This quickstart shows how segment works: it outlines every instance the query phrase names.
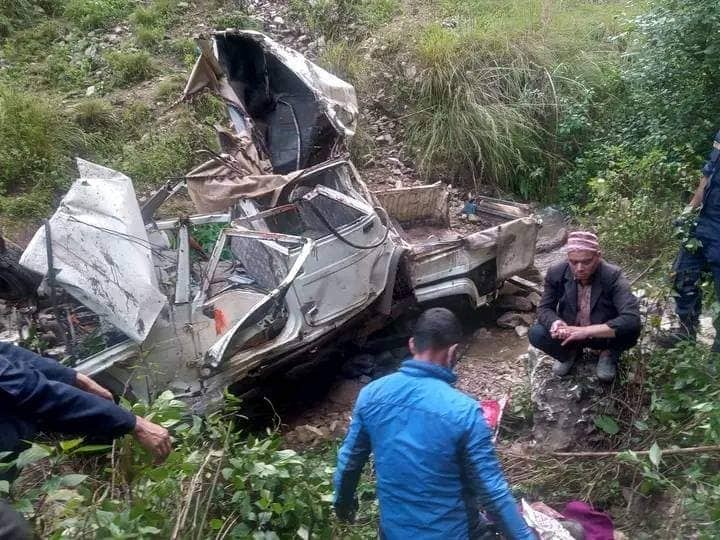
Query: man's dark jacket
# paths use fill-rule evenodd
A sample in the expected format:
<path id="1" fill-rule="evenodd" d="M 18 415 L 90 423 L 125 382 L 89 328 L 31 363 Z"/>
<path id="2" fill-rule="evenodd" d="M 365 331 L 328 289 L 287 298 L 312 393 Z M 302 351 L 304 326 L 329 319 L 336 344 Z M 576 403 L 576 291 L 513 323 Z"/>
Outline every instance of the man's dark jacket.
<path id="1" fill-rule="evenodd" d="M 39 430 L 113 438 L 132 431 L 135 425 L 135 415 L 108 400 L 75 388 L 76 372 L 54 361 L 43 358 L 25 349 L 6 343 L 0 343 L 0 451 L 16 450 L 21 442 L 30 438 Z"/>
<path id="2" fill-rule="evenodd" d="M 620 268 L 605 261 L 601 261 L 592 278 L 590 324 L 606 324 L 615 331 L 617 339 L 639 334 L 641 324 L 638 303 L 629 283 Z M 549 268 L 546 275 L 543 294 L 537 313 L 538 321 L 549 330 L 556 320 L 561 319 L 569 325 L 575 325 L 578 313 L 577 283 L 569 263 L 565 261 Z"/>

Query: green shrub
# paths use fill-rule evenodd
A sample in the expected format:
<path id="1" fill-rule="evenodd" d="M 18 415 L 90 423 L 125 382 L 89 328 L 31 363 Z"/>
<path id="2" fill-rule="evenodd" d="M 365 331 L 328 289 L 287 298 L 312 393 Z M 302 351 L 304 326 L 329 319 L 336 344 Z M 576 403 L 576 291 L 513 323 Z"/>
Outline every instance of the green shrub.
<path id="1" fill-rule="evenodd" d="M 0 3 L 0 37 L 4 37 L 10 35 L 14 30 L 27 24 L 31 19 L 34 13 L 33 4 L 30 0 L 2 0 Z"/>
<path id="2" fill-rule="evenodd" d="M 73 114 L 75 122 L 86 132 L 96 132 L 106 130 L 110 130 L 117 126 L 118 119 L 115 110 L 111 103 L 104 99 L 100 98 L 82 100 L 73 107 Z"/>
<path id="3" fill-rule="evenodd" d="M 171 77 L 164 79 L 158 84 L 155 96 L 156 100 L 166 103 L 171 103 L 179 98 L 185 85 L 185 81 L 182 77 L 176 76 L 171 76 Z"/>
<path id="4" fill-rule="evenodd" d="M 129 14 L 132 8 L 132 2 L 129 0 L 67 0 L 64 12 L 65 16 L 81 28 L 85 30 L 92 30 L 100 28 L 107 28 L 118 22 Z"/>
<path id="5" fill-rule="evenodd" d="M 212 26 L 217 29 L 223 30 L 228 28 L 256 30 L 262 30 L 262 25 L 258 19 L 251 17 L 247 14 L 242 12 L 233 12 L 229 13 L 221 12 L 212 18 Z"/>
<path id="6" fill-rule="evenodd" d="M 152 49 L 156 48 L 165 36 L 165 31 L 163 27 L 145 26 L 136 26 L 134 31 L 135 35 L 135 39 L 138 45 L 143 48 Z"/>
<path id="7" fill-rule="evenodd" d="M 146 80 L 150 78 L 155 74 L 156 70 L 150 54 L 146 51 L 129 50 L 109 52 L 105 56 L 111 71 L 111 76 L 114 82 L 118 86 L 126 86 Z"/>
<path id="8" fill-rule="evenodd" d="M 204 160 L 208 156 L 197 156 L 196 151 L 210 148 L 215 150 L 217 146 L 213 130 L 205 126 L 199 126 L 196 120 L 185 113 L 180 119 L 170 126 L 146 133 L 137 141 L 127 143 L 122 150 L 122 157 L 117 160 L 116 167 L 132 178 L 136 185 L 147 186 L 158 186 L 170 178 L 182 176 L 196 164 Z"/>
<path id="9" fill-rule="evenodd" d="M 400 4 L 398 0 L 319 0 L 312 2 L 301 0 L 291 0 L 290 5 L 291 14 L 304 22 L 313 32 L 323 36 L 327 39 L 351 38 L 360 37 L 369 31 L 389 22 L 398 12 Z"/>
<path id="10" fill-rule="evenodd" d="M 154 6 L 140 6 L 131 14 L 130 19 L 134 25 L 145 26 L 154 26 L 158 24 L 160 15 Z"/>
<path id="11" fill-rule="evenodd" d="M 82 131 L 73 125 L 71 121 L 62 114 L 62 110 L 58 103 L 48 100 L 41 96 L 0 85 L 0 138 L 5 144 L 0 145 L 0 193 L 9 194 L 19 193 L 32 188 L 41 180 L 50 179 L 50 185 L 54 185 L 66 177 L 70 164 L 71 152 L 81 147 L 83 140 Z"/>
<path id="12" fill-rule="evenodd" d="M 198 55 L 197 48 L 193 40 L 186 38 L 177 38 L 167 41 L 164 45 L 164 49 L 171 54 L 186 67 L 190 69 L 194 64 Z"/>
<path id="13" fill-rule="evenodd" d="M 604 147 L 602 151 L 608 165 L 588 182 L 590 196 L 583 210 L 596 226 L 604 247 L 611 255 L 628 263 L 635 261 L 645 262 L 667 249 L 674 250 L 676 243 L 673 238 L 673 216 L 677 215 L 687 200 L 687 194 L 698 179 L 694 167 L 683 160 L 675 160 L 665 152 L 655 150 L 639 157 L 634 156 L 621 147 Z"/>

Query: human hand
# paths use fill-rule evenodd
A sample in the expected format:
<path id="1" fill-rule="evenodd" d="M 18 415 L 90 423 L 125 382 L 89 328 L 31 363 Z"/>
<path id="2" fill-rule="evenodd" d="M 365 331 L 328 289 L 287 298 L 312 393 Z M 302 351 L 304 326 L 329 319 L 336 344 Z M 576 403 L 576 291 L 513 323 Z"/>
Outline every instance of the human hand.
<path id="1" fill-rule="evenodd" d="M 568 324 L 561 320 L 556 320 L 552 325 L 550 331 L 551 337 L 555 339 L 566 339 L 567 335 Z"/>
<path id="2" fill-rule="evenodd" d="M 171 438 L 167 429 L 151 422 L 142 417 L 136 416 L 136 424 L 133 435 L 140 445 L 142 446 L 154 456 L 156 464 L 163 463 L 172 450 Z"/>
<path id="3" fill-rule="evenodd" d="M 93 394 L 110 401 L 114 401 L 112 393 L 89 377 L 81 373 L 76 373 L 76 379 L 75 386 L 84 391 Z"/>
<path id="4" fill-rule="evenodd" d="M 584 341 L 592 337 L 590 330 L 586 327 L 576 327 L 567 327 L 566 332 L 562 346 L 565 346 L 571 343 L 575 342 Z"/>

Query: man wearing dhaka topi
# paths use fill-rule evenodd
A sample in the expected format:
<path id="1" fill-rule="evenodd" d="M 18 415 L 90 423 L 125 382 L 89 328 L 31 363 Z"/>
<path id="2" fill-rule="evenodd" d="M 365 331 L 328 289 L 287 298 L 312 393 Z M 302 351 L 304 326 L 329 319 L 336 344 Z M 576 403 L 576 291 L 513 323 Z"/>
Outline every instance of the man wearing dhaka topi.
<path id="1" fill-rule="evenodd" d="M 546 275 L 542 299 L 538 308 L 537 321 L 529 331 L 529 342 L 555 359 L 553 370 L 556 375 L 561 377 L 568 374 L 585 348 L 599 352 L 597 375 L 602 382 L 610 382 L 614 379 L 622 352 L 634 346 L 638 342 L 641 326 L 638 301 L 621 269 L 603 260 L 597 237 L 594 233 L 577 231 L 570 234 L 566 248 L 567 260 L 549 268 Z"/>

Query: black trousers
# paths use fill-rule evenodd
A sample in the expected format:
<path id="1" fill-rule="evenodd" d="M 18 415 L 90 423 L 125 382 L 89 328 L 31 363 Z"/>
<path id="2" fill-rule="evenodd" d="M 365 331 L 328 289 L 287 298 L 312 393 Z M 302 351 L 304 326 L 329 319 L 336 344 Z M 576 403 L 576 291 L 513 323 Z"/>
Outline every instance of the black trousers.
<path id="1" fill-rule="evenodd" d="M 0 499 L 0 539 L 5 540 L 31 540 L 31 532 L 27 523 L 18 512 L 13 509 L 6 501 Z"/>
<path id="2" fill-rule="evenodd" d="M 528 337 L 531 344 L 553 358 L 562 362 L 573 360 L 577 352 L 585 348 L 590 348 L 598 350 L 609 350 L 616 354 L 618 359 L 622 352 L 631 348 L 637 343 L 639 336 L 639 331 L 628 336 L 621 337 L 592 339 L 580 342 L 576 342 L 570 345 L 564 347 L 561 345 L 562 341 L 553 338 L 547 328 L 539 323 L 535 323 L 529 330 Z"/>

